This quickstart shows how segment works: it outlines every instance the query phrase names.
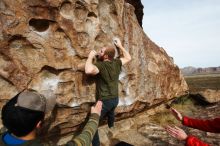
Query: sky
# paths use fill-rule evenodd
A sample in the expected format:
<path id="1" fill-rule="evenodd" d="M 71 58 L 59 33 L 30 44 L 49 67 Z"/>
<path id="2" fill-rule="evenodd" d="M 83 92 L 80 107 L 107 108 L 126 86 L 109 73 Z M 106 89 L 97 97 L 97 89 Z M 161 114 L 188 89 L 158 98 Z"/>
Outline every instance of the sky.
<path id="1" fill-rule="evenodd" d="M 149 38 L 159 46 L 164 48 L 168 54 L 170 56 L 174 58 L 174 63 L 181 67 L 181 68 L 189 66 L 200 67 L 215 67 L 220 66 L 220 0 L 142 0 L 144 7 L 143 29 Z"/>

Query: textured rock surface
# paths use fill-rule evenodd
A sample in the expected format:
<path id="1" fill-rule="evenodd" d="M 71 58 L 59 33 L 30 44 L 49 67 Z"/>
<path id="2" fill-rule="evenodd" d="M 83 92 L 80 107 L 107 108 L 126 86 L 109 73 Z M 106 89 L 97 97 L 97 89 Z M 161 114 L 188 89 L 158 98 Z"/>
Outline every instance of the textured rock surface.
<path id="1" fill-rule="evenodd" d="M 220 100 L 220 90 L 219 90 L 205 89 L 207 90 L 200 91 L 199 94 L 203 96 L 204 98 L 205 96 L 205 99 L 211 103 L 219 102 Z"/>
<path id="2" fill-rule="evenodd" d="M 117 36 L 122 40 L 123 44 L 132 56 L 132 61 L 124 67 L 120 76 L 120 102 L 117 111 L 117 118 L 120 119 L 129 117 L 142 110 L 170 98 L 184 94 L 188 88 L 182 76 L 178 67 L 174 65 L 173 61 L 166 53 L 163 48 L 159 47 L 148 38 L 138 23 L 134 7 L 123 0 L 72 0 L 68 1 L 60 0 L 33 0 L 35 1 L 23 0 L 16 1 L 10 0 L 0 0 L 0 103 L 0 107 L 7 100 L 23 90 L 29 88 L 34 89 L 40 92 L 46 89 L 52 89 L 57 96 L 58 107 L 56 108 L 50 121 L 51 125 L 48 129 L 52 135 L 65 134 L 75 130 L 84 119 L 88 110 L 88 105 L 95 100 L 94 95 L 95 87 L 94 82 L 91 77 L 85 75 L 81 70 L 88 54 L 93 49 L 98 50 L 104 46 L 113 46 L 112 41 L 113 36 Z"/>
<path id="3" fill-rule="evenodd" d="M 126 120 L 122 120 L 116 123 L 117 128 L 113 130 L 109 130 L 108 126 L 103 126 L 98 129 L 100 129 L 101 143 L 105 145 L 113 146 L 121 141 L 124 141 L 135 146 L 178 146 L 184 146 L 185 143 L 174 138 L 167 134 L 163 127 L 165 125 L 173 125 L 173 121 L 167 118 L 167 123 L 160 124 L 155 121 L 155 116 L 159 120 L 163 121 L 163 119 L 159 119 L 158 116 L 164 114 L 164 110 L 168 112 L 163 105 L 161 105 L 154 109 L 151 109 Z M 183 113 L 187 111 L 193 113 L 190 115 L 186 114 L 186 115 L 197 118 L 207 119 L 211 119 L 219 116 L 220 112 L 220 108 L 219 104 L 211 107 L 206 107 L 196 106 L 192 104 L 189 106 L 193 107 L 194 111 L 189 108 L 184 110 L 185 111 L 179 110 Z M 220 145 L 220 133 L 211 133 L 183 126 L 179 121 L 175 121 L 178 123 L 174 124 L 184 129 L 187 134 L 193 135 L 199 138 L 203 141 L 212 145 Z M 166 118 L 166 115 L 164 115 L 159 118 Z M 181 108 L 185 105 L 180 105 Z M 170 114 L 171 118 L 173 116 Z"/>
<path id="4" fill-rule="evenodd" d="M 220 101 L 220 74 L 218 73 L 206 73 L 204 74 L 200 74 L 188 76 L 185 76 L 185 79 L 189 87 L 189 90 L 190 94 L 194 94 L 196 95 L 200 94 L 200 96 L 201 96 L 211 103 Z"/>
<path id="5" fill-rule="evenodd" d="M 162 104 L 153 109 L 148 110 L 136 115 L 133 117 L 123 120 L 118 121 L 115 125 L 117 127 L 114 129 L 109 129 L 107 125 L 101 126 L 99 129 L 99 133 L 102 145 L 113 146 L 118 143 L 122 141 L 137 146 L 184 146 L 185 143 L 174 138 L 167 134 L 163 127 L 165 125 L 176 125 L 182 128 L 188 134 L 193 135 L 199 138 L 203 141 L 212 145 L 220 145 L 220 133 L 211 133 L 191 128 L 184 126 L 172 116 L 172 114 L 165 108 L 164 104 Z M 176 104 L 174 107 L 180 111 L 185 115 L 201 119 L 211 119 L 220 115 L 220 108 L 219 103 L 214 106 L 204 107 L 192 104 L 192 102 L 187 102 L 183 104 Z M 65 138 L 65 140 L 73 138 L 70 136 Z M 64 141 L 59 141 L 60 145 Z"/>
<path id="6" fill-rule="evenodd" d="M 142 25 L 142 21 L 144 13 L 143 14 L 143 9 L 144 7 L 141 1 L 142 0 L 126 0 L 126 2 L 130 3 L 133 7 L 134 5 L 135 11 L 135 13 L 138 21 L 140 25 L 141 27 Z"/>

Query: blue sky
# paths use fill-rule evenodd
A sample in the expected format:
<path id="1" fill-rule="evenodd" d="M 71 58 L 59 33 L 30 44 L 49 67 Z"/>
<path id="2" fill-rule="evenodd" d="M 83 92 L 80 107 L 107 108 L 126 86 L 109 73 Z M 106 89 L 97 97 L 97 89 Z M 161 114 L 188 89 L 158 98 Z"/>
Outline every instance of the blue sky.
<path id="1" fill-rule="evenodd" d="M 220 0 L 158 0 L 142 0 L 144 7 L 144 11 L 143 26 L 144 30 L 151 40 L 161 47 L 163 47 L 169 55 L 174 58 L 174 62 L 180 67 L 192 66 L 197 67 L 207 67 L 220 66 Z"/>

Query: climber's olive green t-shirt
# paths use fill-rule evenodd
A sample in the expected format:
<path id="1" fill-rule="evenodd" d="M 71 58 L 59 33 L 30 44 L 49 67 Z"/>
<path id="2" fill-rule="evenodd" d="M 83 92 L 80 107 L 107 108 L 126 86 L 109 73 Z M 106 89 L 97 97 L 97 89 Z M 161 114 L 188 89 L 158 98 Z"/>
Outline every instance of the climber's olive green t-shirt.
<path id="1" fill-rule="evenodd" d="M 122 63 L 120 59 L 115 59 L 111 61 L 99 61 L 95 63 L 95 64 L 99 70 L 99 72 L 96 77 L 96 99 L 107 99 L 114 98 L 118 97 L 118 85 L 119 75 L 121 71 L 121 69 Z"/>

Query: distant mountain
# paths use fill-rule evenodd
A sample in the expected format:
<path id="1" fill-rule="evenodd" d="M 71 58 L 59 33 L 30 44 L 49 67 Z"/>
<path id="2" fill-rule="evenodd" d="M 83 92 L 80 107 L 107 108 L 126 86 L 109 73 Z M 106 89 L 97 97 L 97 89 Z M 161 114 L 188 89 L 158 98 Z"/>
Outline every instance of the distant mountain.
<path id="1" fill-rule="evenodd" d="M 191 75 L 201 74 L 214 73 L 220 73 L 220 65 L 219 67 L 215 67 L 201 68 L 197 68 L 190 66 L 189 67 L 185 67 L 181 69 L 181 73 L 182 72 L 184 76 Z"/>

